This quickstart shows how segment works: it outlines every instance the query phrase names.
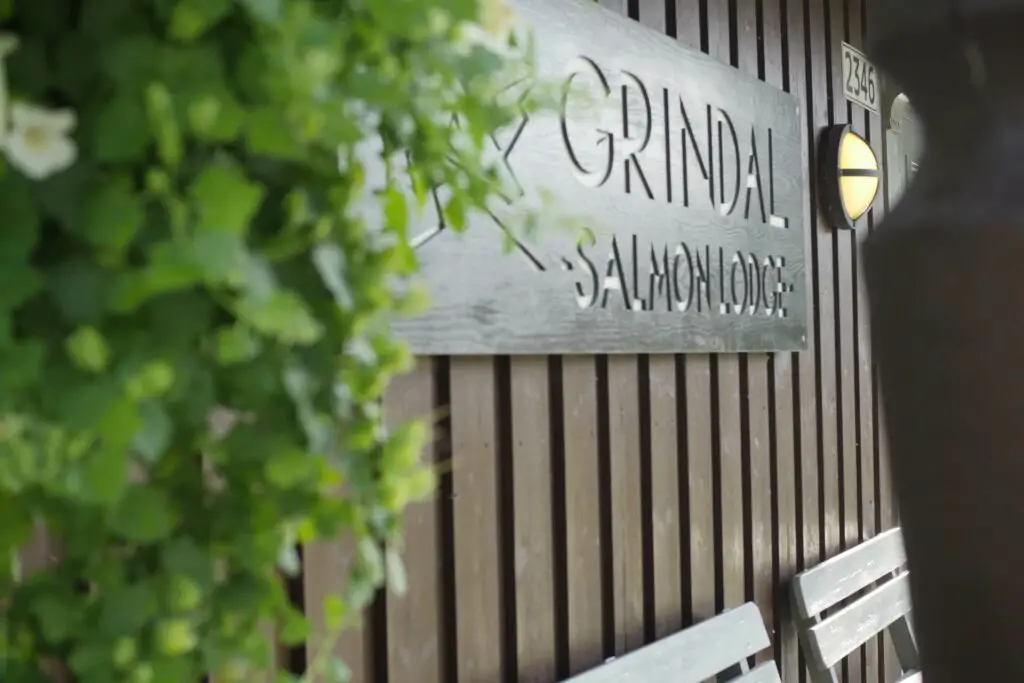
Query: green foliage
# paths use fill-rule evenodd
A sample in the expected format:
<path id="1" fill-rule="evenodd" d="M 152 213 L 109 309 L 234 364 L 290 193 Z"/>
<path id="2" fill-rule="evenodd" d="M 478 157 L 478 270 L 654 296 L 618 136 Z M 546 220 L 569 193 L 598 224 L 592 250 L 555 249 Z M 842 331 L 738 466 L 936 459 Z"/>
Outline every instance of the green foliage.
<path id="1" fill-rule="evenodd" d="M 295 545 L 351 533 L 358 547 L 346 592 L 324 605 L 330 629 L 348 626 L 387 576 L 399 587 L 405 582 L 401 563 L 390 549 L 399 539 L 402 507 L 433 489 L 433 472 L 418 461 L 425 430 L 415 422 L 389 434 L 382 426 L 379 401 L 390 377 L 410 366 L 409 352 L 389 337 L 388 318 L 420 307 L 423 295 L 408 285 L 417 265 L 407 237 L 433 187 L 448 186 L 445 216 L 456 227 L 499 193 L 496 170 L 486 162 L 485 137 L 518 114 L 498 94 L 508 77 L 499 51 L 460 39 L 462 25 L 478 17 L 477 0 L 7 0 L 0 4 L 1 31 L 17 36 L 19 45 L 3 59 L 10 97 L 76 113 L 75 126 L 51 120 L 78 155 L 35 170 L 13 147 L 0 171 L 0 593 L 2 679 L 27 683 L 49 680 L 39 662 L 61 661 L 81 683 L 182 683 L 216 671 L 220 682 L 247 678 L 269 661 L 258 623 L 273 622 L 286 642 L 302 642 L 310 629 L 287 599 L 279 576 L 299 571 Z M 23 572 L 16 558 L 38 524 L 61 542 L 61 560 L 43 571 Z M 323 657 L 316 663 L 342 677 L 345 664 Z M 487 7 L 482 24 L 495 25 L 495 7 Z"/>

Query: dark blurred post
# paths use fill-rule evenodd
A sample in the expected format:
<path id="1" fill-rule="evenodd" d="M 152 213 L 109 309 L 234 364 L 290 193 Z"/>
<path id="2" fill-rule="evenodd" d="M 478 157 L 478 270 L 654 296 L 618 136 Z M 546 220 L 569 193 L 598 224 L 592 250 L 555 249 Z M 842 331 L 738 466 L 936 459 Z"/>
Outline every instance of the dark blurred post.
<path id="1" fill-rule="evenodd" d="M 912 575 L 916 630 L 927 683 L 972 683 L 985 680 L 1024 681 L 1024 0 L 882 0 L 874 30 L 873 58 L 903 86 L 926 129 L 926 151 L 917 175 L 899 205 L 865 244 L 865 265 L 870 297 L 875 354 L 879 358 L 895 479 Z"/>

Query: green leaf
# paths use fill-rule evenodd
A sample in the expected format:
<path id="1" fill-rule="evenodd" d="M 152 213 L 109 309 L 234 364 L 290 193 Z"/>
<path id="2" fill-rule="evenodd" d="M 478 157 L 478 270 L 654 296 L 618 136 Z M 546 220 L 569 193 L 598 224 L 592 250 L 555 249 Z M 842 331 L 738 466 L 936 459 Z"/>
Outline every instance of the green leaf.
<path id="1" fill-rule="evenodd" d="M 391 184 L 386 189 L 384 201 L 384 212 L 388 228 L 403 236 L 406 234 L 409 215 L 406 197 L 402 192 Z"/>
<path id="2" fill-rule="evenodd" d="M 325 285 L 331 293 L 337 305 L 344 309 L 350 309 L 354 303 L 345 278 L 346 270 L 345 256 L 340 247 L 334 243 L 322 242 L 313 249 L 312 258 L 315 267 Z"/>
<path id="3" fill-rule="evenodd" d="M 236 165 L 224 162 L 209 165 L 203 169 L 193 182 L 188 192 L 195 205 L 198 230 L 223 230 L 239 233 L 245 232 L 263 200 L 265 190 L 257 184 L 249 180 L 241 168 Z"/>
<path id="4" fill-rule="evenodd" d="M 195 235 L 191 244 L 192 254 L 195 262 L 201 269 L 207 281 L 212 284 L 228 284 L 234 286 L 241 285 L 245 275 L 245 271 L 250 254 L 242 234 L 223 230 L 202 230 Z"/>
<path id="5" fill-rule="evenodd" d="M 305 643 L 309 635 L 309 625 L 307 620 L 301 613 L 294 609 L 289 608 L 285 610 L 284 617 L 279 632 L 279 637 L 283 645 L 288 646 L 296 646 Z"/>
<path id="6" fill-rule="evenodd" d="M 120 638 L 115 641 L 113 653 L 113 661 L 116 667 L 120 670 L 124 670 L 134 663 L 138 653 L 138 648 L 137 641 L 130 637 L 125 636 Z"/>
<path id="7" fill-rule="evenodd" d="M 246 296 L 237 305 L 237 315 L 263 334 L 277 339 L 283 343 L 305 345 L 312 344 L 319 340 L 324 331 L 323 327 L 310 311 L 304 302 L 298 295 L 291 291 L 279 290 L 267 297 Z"/>
<path id="8" fill-rule="evenodd" d="M 109 364 L 110 352 L 109 346 L 100 331 L 92 326 L 83 326 L 76 329 L 65 341 L 65 348 L 70 358 L 79 369 L 89 372 L 96 373 L 104 372 Z"/>
<path id="9" fill-rule="evenodd" d="M 212 586 L 213 574 L 213 563 L 210 554 L 192 539 L 187 537 L 179 537 L 170 540 L 161 547 L 161 557 L 164 568 L 168 573 L 184 575 L 196 581 L 201 588 L 205 590 Z"/>
<path id="10" fill-rule="evenodd" d="M 136 433 L 142 428 L 143 422 L 138 406 L 130 398 L 122 396 L 120 400 L 113 404 L 102 416 L 95 425 L 97 433 L 111 447 L 118 447 L 127 448 Z"/>
<path id="11" fill-rule="evenodd" d="M 245 112 L 239 104 L 229 95 L 225 93 L 216 95 L 210 94 L 203 94 L 188 104 L 188 119 L 192 131 L 198 139 L 217 142 L 228 142 L 237 138 L 241 131 L 244 122 Z"/>
<path id="12" fill-rule="evenodd" d="M 0 232 L 0 262 L 7 263 L 26 260 L 36 244 L 39 236 L 40 215 L 32 200 L 32 196 L 29 184 L 17 175 L 10 174 L 0 181 L 0 204 L 4 211 L 3 228 Z"/>
<path id="13" fill-rule="evenodd" d="M 325 597 L 323 604 L 324 624 L 329 632 L 337 632 L 343 627 L 349 611 L 341 597 L 333 594 Z"/>
<path id="14" fill-rule="evenodd" d="M 84 496 L 88 501 L 107 505 L 115 503 L 122 496 L 127 480 L 127 474 L 128 466 L 126 454 L 122 448 L 106 446 L 97 449 L 87 457 L 82 473 L 82 481 Z"/>
<path id="15" fill-rule="evenodd" d="M 293 136 L 291 126 L 284 120 L 278 108 L 270 107 L 264 107 L 250 110 L 248 119 L 246 140 L 249 151 L 254 154 L 285 160 L 289 160 L 301 158 L 303 152 L 301 147 Z"/>
<path id="16" fill-rule="evenodd" d="M 169 30 L 169 34 L 172 39 L 190 42 L 195 40 L 227 16 L 232 8 L 232 0 L 179 0 L 172 11 Z"/>
<path id="17" fill-rule="evenodd" d="M 106 646 L 106 642 L 94 638 L 81 640 L 74 649 L 68 662 L 73 673 L 83 679 L 91 681 L 109 674 L 106 670 L 110 655 L 109 650 Z"/>
<path id="18" fill-rule="evenodd" d="M 202 271 L 195 262 L 190 244 L 182 245 L 171 242 L 163 242 L 154 245 L 150 250 L 148 267 L 144 272 L 144 291 L 151 295 L 176 291 L 189 288 L 199 283 L 202 279 Z"/>
<path id="19" fill-rule="evenodd" d="M 109 273 L 92 261 L 82 258 L 77 258 L 59 264 L 47 274 L 47 282 L 50 295 L 65 322 L 74 325 L 98 324 L 102 318 L 106 307 L 111 282 Z"/>
<path id="20" fill-rule="evenodd" d="M 118 178 L 107 183 L 90 196 L 85 206 L 84 237 L 92 244 L 102 249 L 120 253 L 130 244 L 145 221 L 145 208 L 140 198 L 135 192 L 129 179 L 125 178 Z"/>
<path id="21" fill-rule="evenodd" d="M 288 489 L 297 487 L 304 481 L 310 479 L 316 472 L 316 461 L 312 455 L 297 448 L 283 448 L 274 452 L 267 460 L 264 467 L 268 482 L 282 489 Z"/>
<path id="22" fill-rule="evenodd" d="M 0 267 L 0 311 L 12 310 L 20 306 L 30 299 L 43 288 L 44 282 L 42 274 L 35 268 L 25 263 L 10 263 Z"/>
<path id="23" fill-rule="evenodd" d="M 149 80 L 153 78 L 160 55 L 160 45 L 149 32 L 134 32 L 125 34 L 112 34 L 103 38 L 110 43 L 100 42 L 102 49 L 100 60 L 102 71 L 113 80 L 120 92 L 141 92 Z M 108 2 L 84 4 L 85 10 L 116 4 L 128 4 L 123 0 L 112 0 Z M 97 20 L 97 32 L 101 31 L 101 20 Z M 109 31 L 109 23 L 105 28 Z"/>
<path id="24" fill-rule="evenodd" d="M 111 523 L 112 530 L 126 539 L 142 543 L 152 543 L 168 537 L 173 531 L 177 523 L 178 516 L 172 507 L 168 495 L 164 490 L 146 485 L 141 485 L 130 488 L 115 510 Z"/>
<path id="25" fill-rule="evenodd" d="M 170 586 L 167 592 L 167 601 L 170 608 L 176 612 L 187 612 L 197 608 L 202 598 L 202 592 L 200 586 L 189 577 L 181 575 L 173 575 L 170 580 Z"/>
<path id="26" fill-rule="evenodd" d="M 157 463 L 165 453 L 170 445 L 173 432 L 173 422 L 163 406 L 156 402 L 145 402 L 138 407 L 142 420 L 142 426 L 134 436 L 131 443 L 132 448 L 141 458 L 145 462 L 151 465 Z"/>
<path id="27" fill-rule="evenodd" d="M 151 582 L 142 582 L 134 584 L 112 587 L 103 597 L 99 619 L 99 627 L 102 633 L 108 636 L 116 636 L 133 635 L 154 619 L 160 610 L 159 594 L 155 585 Z"/>
<path id="28" fill-rule="evenodd" d="M 44 637 L 52 643 L 60 643 L 65 641 L 78 630 L 82 618 L 81 606 L 75 600 L 73 595 L 62 591 L 51 590 L 36 597 L 32 605 L 33 612 L 39 620 Z"/>
<path id="29" fill-rule="evenodd" d="M 241 325 L 217 329 L 215 340 L 215 353 L 218 364 L 223 365 L 232 365 L 246 362 L 255 358 L 261 350 L 260 340 L 248 327 Z"/>
<path id="30" fill-rule="evenodd" d="M 282 0 L 240 0 L 241 4 L 256 18 L 267 23 L 274 23 L 279 22 L 282 18 Z"/>
<path id="31" fill-rule="evenodd" d="M 175 371 L 173 366 L 165 360 L 154 360 L 143 365 L 126 383 L 126 389 L 130 398 L 136 401 L 141 401 L 167 394 L 173 386 L 175 381 Z"/>
<path id="32" fill-rule="evenodd" d="M 112 163 L 136 160 L 142 157 L 153 138 L 145 108 L 139 98 L 125 94 L 106 102 L 100 110 L 94 125 L 92 142 L 95 161 L 103 163 Z"/>
<path id="33" fill-rule="evenodd" d="M 163 164 L 169 168 L 177 168 L 180 163 L 183 154 L 184 142 L 181 130 L 174 109 L 173 99 L 169 88 L 163 83 L 155 82 L 148 85 L 146 89 L 146 109 L 157 144 L 158 153 Z"/>

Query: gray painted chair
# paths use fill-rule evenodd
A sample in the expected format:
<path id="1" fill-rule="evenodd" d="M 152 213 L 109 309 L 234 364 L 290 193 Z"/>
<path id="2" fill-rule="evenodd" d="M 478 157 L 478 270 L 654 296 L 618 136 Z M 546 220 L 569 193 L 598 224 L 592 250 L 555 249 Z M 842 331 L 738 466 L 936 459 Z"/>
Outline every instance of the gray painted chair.
<path id="1" fill-rule="evenodd" d="M 836 556 L 794 577 L 792 584 L 794 611 L 797 618 L 801 644 L 813 683 L 837 683 L 841 679 L 834 669 L 848 656 L 874 637 L 889 630 L 904 677 L 898 683 L 921 683 L 919 659 L 910 618 L 909 574 L 905 570 L 906 559 L 900 529 L 893 529 Z M 855 596 L 859 597 L 825 617 L 822 613 Z M 887 577 L 887 581 L 875 587 L 876 582 Z"/>
<path id="2" fill-rule="evenodd" d="M 780 677 L 774 661 L 765 662 L 750 670 L 746 659 L 766 648 L 771 644 L 761 615 L 755 603 L 747 603 L 607 663 L 570 679 L 567 683 L 699 683 L 717 676 L 719 681 L 731 683 L 780 683 Z"/>

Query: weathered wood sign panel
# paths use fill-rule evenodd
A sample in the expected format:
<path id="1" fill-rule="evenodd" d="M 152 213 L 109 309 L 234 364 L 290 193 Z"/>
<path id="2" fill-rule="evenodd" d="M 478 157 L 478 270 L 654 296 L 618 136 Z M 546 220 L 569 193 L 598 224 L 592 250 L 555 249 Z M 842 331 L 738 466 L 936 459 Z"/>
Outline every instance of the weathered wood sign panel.
<path id="1" fill-rule="evenodd" d="M 805 348 L 807 318 L 804 227 L 805 179 L 797 103 L 793 97 L 589 2 L 577 0 L 517 0 L 518 18 L 534 30 L 540 77 L 565 84 L 559 111 L 530 116 L 494 136 L 495 151 L 505 158 L 509 175 L 523 192 L 491 216 L 478 216 L 463 235 L 444 228 L 433 215 L 414 239 L 434 304 L 426 315 L 396 322 L 396 330 L 420 354 L 493 354 L 795 350 Z M 553 198 L 551 225 L 543 225 L 532 240 L 521 239 L 511 253 L 503 252 L 503 224 L 525 206 L 538 206 L 542 192 Z M 566 215 L 576 217 L 593 235 L 585 239 L 559 222 Z"/>

